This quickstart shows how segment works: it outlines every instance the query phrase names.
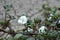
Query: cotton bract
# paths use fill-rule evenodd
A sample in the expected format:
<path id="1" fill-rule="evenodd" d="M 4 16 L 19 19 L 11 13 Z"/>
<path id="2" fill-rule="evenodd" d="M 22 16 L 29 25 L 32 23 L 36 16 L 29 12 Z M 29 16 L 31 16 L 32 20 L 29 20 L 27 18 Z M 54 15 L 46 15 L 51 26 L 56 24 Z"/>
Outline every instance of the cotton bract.
<path id="1" fill-rule="evenodd" d="M 24 24 L 27 23 L 27 17 L 25 16 L 21 16 L 18 20 L 19 25 L 20 24 Z"/>
<path id="2" fill-rule="evenodd" d="M 45 33 L 45 29 L 48 29 L 44 26 L 41 26 L 39 29 L 39 33 Z"/>

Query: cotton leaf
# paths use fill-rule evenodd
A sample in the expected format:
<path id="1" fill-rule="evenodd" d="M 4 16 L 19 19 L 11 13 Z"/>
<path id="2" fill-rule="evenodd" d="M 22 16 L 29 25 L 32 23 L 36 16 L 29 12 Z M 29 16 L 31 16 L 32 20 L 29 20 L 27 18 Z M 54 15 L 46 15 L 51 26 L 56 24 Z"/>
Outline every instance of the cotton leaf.
<path id="1" fill-rule="evenodd" d="M 17 40 L 23 35 L 21 34 L 16 34 L 14 38 L 16 40 Z"/>
<path id="2" fill-rule="evenodd" d="M 11 36 L 6 39 L 8 40 L 13 40 L 15 39 Z"/>

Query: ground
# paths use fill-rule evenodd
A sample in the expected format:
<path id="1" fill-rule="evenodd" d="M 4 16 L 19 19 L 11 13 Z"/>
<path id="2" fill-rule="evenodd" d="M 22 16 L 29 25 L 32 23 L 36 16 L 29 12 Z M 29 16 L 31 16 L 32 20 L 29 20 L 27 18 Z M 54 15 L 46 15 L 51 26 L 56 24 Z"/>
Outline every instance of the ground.
<path id="1" fill-rule="evenodd" d="M 42 4 L 47 3 L 46 0 L 6 0 L 6 4 L 10 4 L 8 5 L 12 4 L 13 6 L 13 7 L 9 13 L 11 15 L 15 16 L 15 14 L 16 12 L 16 15 L 21 16 L 23 14 L 28 14 L 30 17 L 33 13 L 34 15 L 37 11 L 38 13 L 39 14 L 37 14 L 33 16 L 32 15 L 32 19 L 35 17 L 40 17 L 42 20 L 43 16 L 40 15 L 43 13 L 39 13 L 38 11 L 40 9 L 41 9 Z M 3 6 L 4 4 L 5 6 L 4 1 L 5 0 L 0 0 L 0 19 L 4 19 L 5 12 Z M 60 0 L 49 0 L 49 4 L 51 7 L 56 6 L 56 7 L 60 7 Z M 13 28 L 14 28 L 18 30 L 21 29 L 25 28 L 23 27 L 21 27 L 17 22 L 18 19 L 14 19 L 16 20 L 12 20 L 12 23 L 11 21 Z"/>

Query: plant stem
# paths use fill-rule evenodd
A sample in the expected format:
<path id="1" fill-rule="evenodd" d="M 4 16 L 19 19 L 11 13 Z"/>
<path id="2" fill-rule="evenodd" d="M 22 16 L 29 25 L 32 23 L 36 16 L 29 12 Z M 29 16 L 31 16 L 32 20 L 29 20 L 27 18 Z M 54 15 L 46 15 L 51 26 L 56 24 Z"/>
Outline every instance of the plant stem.
<path id="1" fill-rule="evenodd" d="M 49 0 L 46 0 L 48 6 L 49 8 Z"/>
<path id="2" fill-rule="evenodd" d="M 6 15 L 7 13 L 5 9 L 4 8 L 5 14 L 5 22 L 6 20 Z M 2 0 L 4 1 L 4 5 L 6 5 L 6 0 Z"/>

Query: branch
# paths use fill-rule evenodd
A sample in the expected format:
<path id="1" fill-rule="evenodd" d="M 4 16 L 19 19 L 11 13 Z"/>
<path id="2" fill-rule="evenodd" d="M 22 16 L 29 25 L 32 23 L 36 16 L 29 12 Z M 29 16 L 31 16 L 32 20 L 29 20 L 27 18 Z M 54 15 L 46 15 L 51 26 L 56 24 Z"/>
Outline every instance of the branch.
<path id="1" fill-rule="evenodd" d="M 9 29 L 9 31 L 5 31 L 5 30 L 0 28 L 0 32 L 8 33 L 9 34 L 13 36 L 16 34 L 17 34 L 11 27 L 10 22 L 8 27 Z"/>
<path id="2" fill-rule="evenodd" d="M 0 29 L 0 33 L 1 32 L 7 33 L 13 36 L 14 36 L 18 33 L 12 32 L 8 32 L 2 29 Z"/>
<path id="3" fill-rule="evenodd" d="M 8 33 L 8 32 L 2 29 L 0 29 L 0 32 Z"/>

